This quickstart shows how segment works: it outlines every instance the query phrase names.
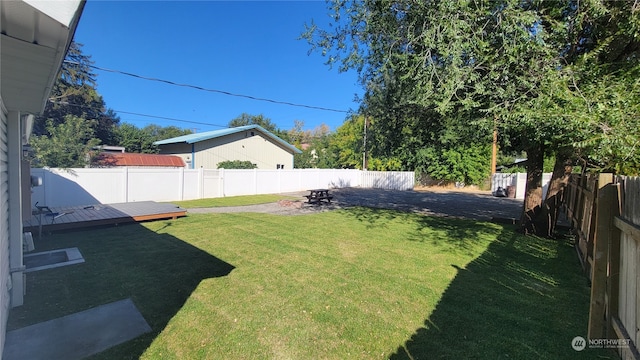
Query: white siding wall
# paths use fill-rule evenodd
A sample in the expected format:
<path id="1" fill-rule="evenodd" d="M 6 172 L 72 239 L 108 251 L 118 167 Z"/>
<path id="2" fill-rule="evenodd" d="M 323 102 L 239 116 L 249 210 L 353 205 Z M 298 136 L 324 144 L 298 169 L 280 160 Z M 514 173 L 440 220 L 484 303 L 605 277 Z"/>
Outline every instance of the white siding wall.
<path id="1" fill-rule="evenodd" d="M 192 154 L 191 152 L 192 148 L 191 144 L 180 143 L 178 144 L 172 144 L 162 145 L 160 148 L 160 154 L 173 155 L 181 157 L 185 163 L 187 169 L 192 169 Z"/>
<path id="2" fill-rule="evenodd" d="M 3 352 L 6 330 L 6 326 L 10 304 L 9 287 L 10 272 L 9 249 L 9 212 L 8 173 L 8 154 L 7 131 L 7 113 L 0 96 L 0 356 Z"/>
<path id="3" fill-rule="evenodd" d="M 195 144 L 196 157 L 195 168 L 217 169 L 219 163 L 225 161 L 232 161 L 236 160 L 245 161 L 249 161 L 257 165 L 257 169 L 271 169 L 275 170 L 278 164 L 284 164 L 286 169 L 291 169 L 293 166 L 293 155 L 282 147 L 274 143 L 261 133 L 256 131 L 247 131 L 204 141 Z"/>

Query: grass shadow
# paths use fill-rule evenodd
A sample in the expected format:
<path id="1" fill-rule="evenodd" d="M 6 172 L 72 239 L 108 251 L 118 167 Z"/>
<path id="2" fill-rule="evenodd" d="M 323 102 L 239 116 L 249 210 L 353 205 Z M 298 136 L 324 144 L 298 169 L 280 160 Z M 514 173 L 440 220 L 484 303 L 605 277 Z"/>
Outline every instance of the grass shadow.
<path id="1" fill-rule="evenodd" d="M 407 241 L 426 243 L 446 251 L 461 251 L 467 254 L 475 254 L 478 246 L 485 242 L 484 238 L 493 234 L 497 235 L 502 231 L 503 226 L 487 222 L 482 222 L 474 220 L 447 217 L 429 216 L 411 212 L 385 209 L 362 207 L 351 207 L 343 210 L 346 215 L 354 218 L 370 229 L 379 229 L 383 231 L 397 223 L 406 224 L 411 224 L 412 228 L 407 230 Z"/>
<path id="2" fill-rule="evenodd" d="M 482 255 L 472 261 L 464 268 L 452 265 L 457 270 L 457 274 L 422 327 L 416 330 L 412 337 L 398 347 L 390 359 L 396 360 L 476 358 L 557 359 L 616 358 L 615 354 L 607 350 L 587 349 L 579 353 L 571 348 L 571 340 L 576 336 L 586 337 L 589 297 L 589 289 L 570 244 L 551 240 L 523 236 L 508 228 L 487 249 Z"/>
<path id="3" fill-rule="evenodd" d="M 194 290 L 205 279 L 226 276 L 234 269 L 232 265 L 173 236 L 152 231 L 141 225 L 134 224 L 122 226 L 105 228 L 99 231 L 89 230 L 54 234 L 36 242 L 36 252 L 69 247 L 78 247 L 86 263 L 30 273 L 27 276 L 27 287 L 24 305 L 11 310 L 8 323 L 8 330 L 15 329 L 78 312 L 100 305 L 127 298 L 131 298 L 153 330 L 137 338 L 96 355 L 91 358 L 118 359 L 139 358 L 174 315 L 178 312 Z M 170 221 L 164 227 L 170 226 Z"/>

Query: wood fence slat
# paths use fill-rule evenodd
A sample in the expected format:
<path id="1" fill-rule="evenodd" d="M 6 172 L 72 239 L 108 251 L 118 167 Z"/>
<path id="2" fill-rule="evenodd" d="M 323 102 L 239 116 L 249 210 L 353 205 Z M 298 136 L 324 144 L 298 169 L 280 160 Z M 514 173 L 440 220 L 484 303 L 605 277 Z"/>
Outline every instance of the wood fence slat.
<path id="1" fill-rule="evenodd" d="M 604 186 L 611 179 L 610 174 L 600 174 L 596 176 L 572 176 L 563 206 L 577 236 L 575 247 L 587 274 L 591 276 L 591 293 L 588 332 L 589 339 L 631 339 L 629 347 L 622 347 L 617 350 L 622 359 L 633 359 L 640 360 L 640 352 L 638 346 L 640 342 L 640 178 L 619 176 L 615 179 L 615 184 Z"/>
<path id="2" fill-rule="evenodd" d="M 619 218 L 622 210 L 620 205 L 622 197 L 621 187 L 619 183 L 612 185 L 613 189 L 613 193 L 612 214 L 613 220 L 612 232 L 609 243 L 608 259 L 608 263 L 607 294 L 606 312 L 607 332 L 606 337 L 612 339 L 617 338 L 613 329 L 613 321 L 616 315 L 619 311 L 620 275 L 620 270 L 621 258 L 620 254 L 621 244 L 621 232 L 615 228 L 615 220 Z"/>
<path id="3" fill-rule="evenodd" d="M 638 205 L 640 201 L 640 178 L 636 177 L 626 177 L 624 180 L 624 188 L 623 211 L 620 217 L 615 220 L 616 226 L 620 228 L 623 232 L 622 239 L 627 245 L 626 251 L 622 255 L 627 259 L 627 263 L 621 266 L 621 271 L 626 270 L 627 274 L 626 283 L 620 283 L 620 287 L 627 287 L 625 302 L 620 301 L 620 306 L 624 303 L 625 309 L 620 311 L 620 318 L 623 325 L 637 349 L 637 345 L 640 344 L 640 331 L 637 330 L 640 325 L 640 274 L 637 272 L 640 271 L 640 235 L 640 206 Z"/>
<path id="4" fill-rule="evenodd" d="M 627 234 L 633 238 L 637 241 L 640 241 L 640 226 L 637 225 L 630 222 L 629 221 L 619 217 L 614 218 L 614 223 L 616 227 L 626 234 Z"/>
<path id="5" fill-rule="evenodd" d="M 592 212 L 591 230 L 590 239 L 593 243 L 593 248 L 592 252 L 593 258 L 591 281 L 592 281 L 589 318 L 588 339 L 605 338 L 608 327 L 606 321 L 606 308 L 607 272 L 609 255 L 608 253 L 610 241 L 614 229 L 611 213 L 617 206 L 616 202 L 619 200 L 615 198 L 617 191 L 611 184 L 613 181 L 613 174 L 607 173 L 603 173 L 598 175 L 596 206 Z"/>
<path id="6" fill-rule="evenodd" d="M 638 327 L 640 323 L 640 319 L 638 318 L 640 315 L 640 302 L 637 300 L 640 299 L 640 286 L 637 285 L 640 284 L 640 275 L 638 272 L 638 264 L 640 261 L 640 247 L 637 242 L 632 239 L 628 239 L 634 243 L 636 250 L 632 255 L 636 255 L 633 260 L 634 266 L 634 281 L 632 281 L 635 285 L 635 295 L 633 299 L 633 303 L 629 304 L 633 310 L 634 316 L 630 318 L 630 322 L 628 323 L 626 328 L 635 344 L 640 344 L 640 331 L 638 331 Z"/>
<path id="7" fill-rule="evenodd" d="M 618 305 L 619 303 L 619 309 L 617 315 L 618 319 L 626 319 L 627 313 L 628 288 L 626 285 L 629 280 L 628 267 L 629 260 L 628 256 L 629 252 L 629 247 L 628 242 L 624 237 L 621 239 L 620 252 L 620 263 L 619 274 L 620 272 L 619 281 L 620 281 L 619 298 Z"/>

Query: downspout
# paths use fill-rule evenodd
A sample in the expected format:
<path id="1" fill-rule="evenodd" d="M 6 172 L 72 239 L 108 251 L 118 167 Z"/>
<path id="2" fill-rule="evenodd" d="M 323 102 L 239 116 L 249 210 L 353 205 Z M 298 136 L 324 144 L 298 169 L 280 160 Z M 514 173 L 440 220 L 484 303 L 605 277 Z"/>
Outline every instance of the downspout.
<path id="1" fill-rule="evenodd" d="M 11 283 L 11 307 L 23 305 L 24 286 L 25 280 L 23 274 L 25 267 L 23 261 L 23 241 L 21 181 L 21 167 L 22 143 L 20 113 L 15 111 L 9 111 L 7 118 L 8 157 L 9 212 L 9 225 L 8 234 L 9 260 Z"/>

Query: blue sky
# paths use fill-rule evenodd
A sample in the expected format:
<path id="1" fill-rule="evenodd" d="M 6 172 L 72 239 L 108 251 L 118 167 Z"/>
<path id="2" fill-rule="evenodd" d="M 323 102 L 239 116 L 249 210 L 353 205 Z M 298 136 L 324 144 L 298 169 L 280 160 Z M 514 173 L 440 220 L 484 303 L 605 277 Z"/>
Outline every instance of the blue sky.
<path id="1" fill-rule="evenodd" d="M 321 26 L 330 20 L 324 1 L 266 1 L 250 2 L 192 1 L 98 1 L 88 0 L 75 35 L 75 41 L 83 44 L 83 53 L 91 56 L 95 66 L 212 89 L 280 101 L 344 110 L 358 110 L 353 96 L 363 94 L 355 72 L 340 73 L 324 64 L 326 59 L 316 53 L 308 54 L 309 47 L 305 40 L 296 40 L 312 19 Z M 342 124 L 347 114 L 282 105 L 208 92 L 125 76 L 96 69 L 98 90 L 108 106 L 118 113 L 122 121 L 142 127 L 150 123 L 194 129 L 199 132 L 219 129 L 242 113 L 263 114 L 284 130 L 292 128 L 296 119 L 304 121 L 305 129 L 312 129 L 324 123 L 334 130 Z M 209 124 L 205 125 L 132 115 L 123 112 L 146 114 Z"/>

